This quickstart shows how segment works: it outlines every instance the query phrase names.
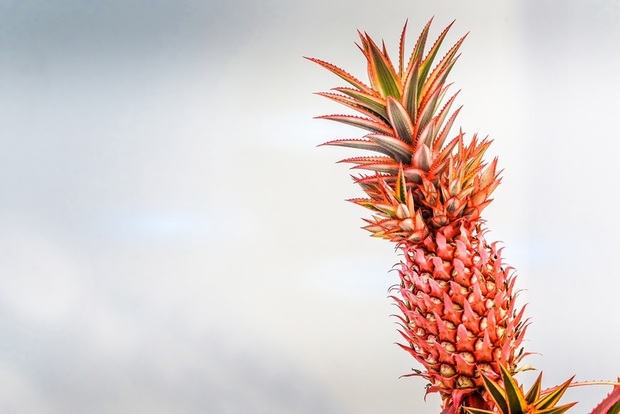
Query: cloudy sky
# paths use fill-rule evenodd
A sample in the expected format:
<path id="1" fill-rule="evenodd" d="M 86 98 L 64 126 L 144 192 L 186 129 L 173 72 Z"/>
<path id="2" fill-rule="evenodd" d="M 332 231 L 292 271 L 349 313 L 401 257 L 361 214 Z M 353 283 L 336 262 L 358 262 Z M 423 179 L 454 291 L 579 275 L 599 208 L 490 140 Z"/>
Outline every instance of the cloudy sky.
<path id="1" fill-rule="evenodd" d="M 312 93 L 343 84 L 337 77 L 301 58 L 305 55 L 332 61 L 362 78 L 365 64 L 354 43 L 359 28 L 395 47 L 403 22 L 409 18 L 410 46 L 424 23 L 434 15 L 433 37 L 455 18 L 449 42 L 470 31 L 452 78 L 464 108 L 458 120 L 468 134 L 478 132 L 496 139 L 489 155 L 499 155 L 504 179 L 487 214 L 491 239 L 504 241 L 507 260 L 518 270 L 532 322 L 526 346 L 540 354 L 527 361 L 544 371 L 549 386 L 578 373 L 578 379 L 612 379 L 620 375 L 619 334 L 620 288 L 617 254 L 618 109 L 620 58 L 620 6 L 614 1 L 476 1 L 226 0 L 0 0 L 0 410 L 4 413 L 119 413 L 372 414 L 382 412 L 437 413 L 438 398 L 423 399 L 423 380 L 398 378 L 417 365 L 393 344 L 399 340 L 386 290 L 397 277 L 387 271 L 398 260 L 388 243 L 371 239 L 360 229 L 363 210 L 342 200 L 358 195 L 345 166 L 333 163 L 350 152 L 316 148 L 316 144 L 359 132 L 312 117 L 341 109 Z M 568 398 L 583 399 L 575 412 L 587 412 L 609 388 L 573 391 Z"/>

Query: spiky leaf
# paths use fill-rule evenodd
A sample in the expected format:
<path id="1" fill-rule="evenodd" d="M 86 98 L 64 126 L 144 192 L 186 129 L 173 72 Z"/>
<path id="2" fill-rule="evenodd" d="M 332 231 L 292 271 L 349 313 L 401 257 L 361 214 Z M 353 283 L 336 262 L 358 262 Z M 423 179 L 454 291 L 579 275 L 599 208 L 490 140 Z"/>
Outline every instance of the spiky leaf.
<path id="1" fill-rule="evenodd" d="M 540 395 L 541 388 L 542 382 L 542 371 L 538 376 L 536 380 L 530 389 L 527 393 L 525 397 L 525 399 L 528 404 L 532 404 L 536 401 L 537 401 Z"/>
<path id="2" fill-rule="evenodd" d="M 395 188 L 396 189 L 395 193 L 397 200 L 401 203 L 406 203 L 407 199 L 407 192 L 406 181 L 403 170 L 402 165 L 399 168 L 399 173 L 397 177 Z"/>
<path id="3" fill-rule="evenodd" d="M 327 142 L 319 145 L 320 146 L 337 146 L 353 148 L 374 151 L 382 153 L 388 156 L 392 154 L 390 151 L 373 142 L 369 140 L 361 139 L 341 139 Z"/>
<path id="4" fill-rule="evenodd" d="M 418 102 L 418 86 L 420 58 L 417 58 L 410 66 L 407 72 L 403 88 L 403 93 L 402 102 L 408 113 L 413 124 L 415 124 L 417 120 Z"/>
<path id="5" fill-rule="evenodd" d="M 310 57 L 304 57 L 304 58 L 316 63 L 332 72 L 360 90 L 365 92 L 372 93 L 372 89 L 371 89 L 365 84 L 347 72 L 332 64 L 322 60 Z"/>
<path id="6" fill-rule="evenodd" d="M 509 413 L 514 414 L 520 414 L 526 412 L 527 403 L 524 396 L 522 391 L 506 367 L 500 365 L 501 370 L 504 383 L 505 393 L 509 411 Z"/>
<path id="7" fill-rule="evenodd" d="M 419 82 L 418 89 L 420 95 L 424 82 L 425 82 L 432 65 L 433 61 L 438 53 L 440 47 L 448 32 L 454 23 L 454 20 L 446 27 L 435 42 L 428 54 L 424 60 L 421 64 L 419 77 L 418 84 Z"/>
<path id="8" fill-rule="evenodd" d="M 554 407 L 561 398 L 570 385 L 574 378 L 574 375 L 565 382 L 559 386 L 555 388 L 550 392 L 539 399 L 535 404 L 535 405 L 538 410 L 542 410 Z"/>
<path id="9" fill-rule="evenodd" d="M 400 100 L 401 94 L 398 84 L 399 83 L 394 69 L 388 57 L 384 55 L 373 40 L 366 34 L 362 36 L 365 51 L 369 60 L 369 76 L 373 85 L 380 93 L 382 97 L 386 98 L 392 96 Z"/>
<path id="10" fill-rule="evenodd" d="M 392 152 L 396 161 L 400 162 L 404 162 L 408 163 L 411 157 L 412 149 L 409 145 L 397 138 L 391 137 L 393 136 L 374 134 L 368 134 L 367 138 L 384 148 Z"/>
<path id="11" fill-rule="evenodd" d="M 486 390 L 488 391 L 501 413 L 506 414 L 510 414 L 508 402 L 506 397 L 505 392 L 499 384 L 487 377 L 488 376 L 483 375 L 483 378 Z"/>
<path id="12" fill-rule="evenodd" d="M 393 127 L 398 137 L 407 144 L 412 144 L 412 136 L 414 128 L 408 113 L 401 103 L 392 97 L 388 97 L 386 100 L 387 104 L 387 113 L 390 123 Z"/>
<path id="13" fill-rule="evenodd" d="M 620 386 L 616 386 L 612 392 L 605 397 L 601 403 L 594 408 L 590 414 L 616 414 L 620 413 Z"/>
<path id="14" fill-rule="evenodd" d="M 387 121 L 388 119 L 386 108 L 386 104 L 385 99 L 377 97 L 377 96 L 353 89 L 349 88 L 344 88 L 333 88 L 337 91 L 347 95 L 355 99 L 358 105 L 376 113 L 382 117 Z"/>
<path id="15" fill-rule="evenodd" d="M 388 135 L 392 133 L 392 129 L 388 126 L 383 123 L 367 118 L 360 117 L 356 116 L 346 115 L 327 115 L 316 117 L 319 119 L 327 119 L 357 127 L 365 129 L 369 131 Z"/>
<path id="16" fill-rule="evenodd" d="M 577 404 L 577 402 L 573 402 L 562 406 L 554 407 L 548 409 L 537 411 L 535 411 L 535 414 L 562 414 Z M 605 413 L 608 414 L 612 414 L 610 413 Z"/>

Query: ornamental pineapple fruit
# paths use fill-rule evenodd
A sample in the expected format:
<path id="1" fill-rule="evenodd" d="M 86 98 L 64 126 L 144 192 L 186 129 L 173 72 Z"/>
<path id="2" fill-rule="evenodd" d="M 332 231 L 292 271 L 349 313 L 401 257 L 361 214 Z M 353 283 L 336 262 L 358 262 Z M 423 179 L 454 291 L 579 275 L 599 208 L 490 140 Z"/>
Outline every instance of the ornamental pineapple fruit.
<path id="1" fill-rule="evenodd" d="M 482 157 L 492 141 L 473 136 L 467 144 L 463 131 L 449 135 L 460 108 L 450 111 L 458 93 L 453 94 L 442 104 L 448 92 L 447 77 L 459 56 L 457 52 L 466 37 L 460 38 L 434 66 L 440 47 L 452 24 L 443 31 L 425 55 L 425 49 L 431 21 L 424 28 L 409 58 L 405 60 L 406 23 L 400 38 L 398 62 L 394 65 L 383 43 L 380 48 L 367 33 L 360 33 L 360 49 L 366 58 L 369 84 L 364 83 L 338 67 L 319 59 L 307 58 L 337 75 L 353 87 L 335 87 L 332 92 L 319 94 L 355 110 L 363 116 L 331 115 L 318 117 L 359 127 L 369 132 L 361 138 L 331 141 L 324 144 L 374 151 L 376 155 L 352 157 L 341 161 L 353 164 L 353 169 L 367 172 L 353 178 L 367 196 L 350 201 L 373 211 L 364 228 L 374 236 L 394 242 L 402 255 L 398 268 L 400 283 L 393 288 L 393 298 L 401 312 L 398 316 L 404 343 L 400 344 L 424 369 L 413 373 L 428 380 L 427 391 L 441 394 L 444 413 L 457 413 L 465 406 L 490 411 L 495 405 L 485 386 L 485 377 L 503 384 L 502 369 L 511 375 L 519 370 L 518 364 L 525 354 L 520 346 L 528 323 L 516 304 L 515 277 L 512 269 L 504 263 L 498 244 L 486 240 L 482 211 L 492 201 L 489 197 L 500 181 L 496 158 L 487 164 Z"/>

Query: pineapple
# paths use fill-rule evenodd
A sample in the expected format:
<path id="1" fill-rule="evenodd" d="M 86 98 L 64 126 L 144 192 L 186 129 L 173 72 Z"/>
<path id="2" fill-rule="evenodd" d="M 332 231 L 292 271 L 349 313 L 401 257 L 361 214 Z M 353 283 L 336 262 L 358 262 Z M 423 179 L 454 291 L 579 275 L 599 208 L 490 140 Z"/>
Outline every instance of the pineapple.
<path id="1" fill-rule="evenodd" d="M 353 109 L 362 115 L 330 115 L 318 117 L 358 127 L 368 131 L 362 138 L 337 140 L 321 144 L 373 151 L 374 155 L 352 157 L 341 161 L 353 165 L 353 170 L 366 171 L 353 178 L 367 196 L 350 201 L 373 211 L 364 228 L 374 236 L 394 242 L 403 258 L 397 266 L 400 282 L 392 288 L 392 297 L 401 313 L 398 317 L 404 342 L 399 345 L 424 367 L 407 375 L 417 375 L 428 381 L 427 392 L 441 394 L 443 413 L 456 413 L 465 407 L 491 411 L 496 405 L 485 386 L 485 377 L 504 384 L 502 369 L 511 376 L 518 371 L 520 361 L 526 354 L 520 346 L 528 323 L 523 317 L 523 309 L 516 306 L 515 273 L 504 262 L 498 244 L 486 240 L 486 231 L 481 213 L 491 201 L 490 196 L 500 181 L 496 158 L 488 164 L 482 158 L 492 141 L 474 136 L 466 142 L 464 132 L 449 135 L 460 108 L 451 111 L 458 92 L 448 96 L 447 77 L 459 56 L 458 51 L 465 38 L 460 38 L 435 65 L 438 52 L 452 24 L 445 29 L 424 54 L 432 19 L 424 27 L 409 58 L 405 57 L 406 22 L 400 38 L 398 62 L 394 65 L 384 45 L 378 46 L 368 34 L 359 32 L 361 42 L 358 46 L 367 59 L 368 85 L 336 66 L 315 58 L 309 59 L 337 75 L 351 85 L 318 94 Z"/>

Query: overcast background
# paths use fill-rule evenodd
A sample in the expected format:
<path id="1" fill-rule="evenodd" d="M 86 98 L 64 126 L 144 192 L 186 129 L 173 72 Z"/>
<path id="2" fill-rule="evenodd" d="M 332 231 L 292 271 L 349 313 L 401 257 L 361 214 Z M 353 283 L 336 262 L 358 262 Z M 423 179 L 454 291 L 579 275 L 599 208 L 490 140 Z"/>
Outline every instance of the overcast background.
<path id="1" fill-rule="evenodd" d="M 450 21 L 457 19 L 447 43 L 470 31 L 452 78 L 464 108 L 458 122 L 468 134 L 478 132 L 496 139 L 488 155 L 499 155 L 504 178 L 486 215 L 493 239 L 505 242 L 508 262 L 517 268 L 532 321 L 526 348 L 539 353 L 527 361 L 545 371 L 545 385 L 555 385 L 577 372 L 577 379 L 615 379 L 620 373 L 618 238 L 618 109 L 620 58 L 620 7 L 618 1 L 514 1 L 192 0 L 0 0 L 0 412 L 5 413 L 178 413 L 311 414 L 438 413 L 438 397 L 423 401 L 424 380 L 398 378 L 418 365 L 393 343 L 399 340 L 387 290 L 397 276 L 387 272 L 398 259 L 389 243 L 369 238 L 360 228 L 365 211 L 342 200 L 358 195 L 346 166 L 333 163 L 352 152 L 315 147 L 321 142 L 361 132 L 311 117 L 342 110 L 313 92 L 344 85 L 338 77 L 301 58 L 305 55 L 325 59 L 364 77 L 365 63 L 355 45 L 357 28 L 384 39 L 394 52 L 404 20 L 409 19 L 409 48 L 426 21 L 434 15 L 433 40 Z M 587 413 L 610 387 L 573 390 L 566 399 L 582 399 L 574 412 Z"/>

